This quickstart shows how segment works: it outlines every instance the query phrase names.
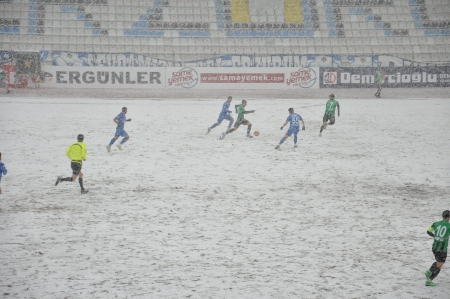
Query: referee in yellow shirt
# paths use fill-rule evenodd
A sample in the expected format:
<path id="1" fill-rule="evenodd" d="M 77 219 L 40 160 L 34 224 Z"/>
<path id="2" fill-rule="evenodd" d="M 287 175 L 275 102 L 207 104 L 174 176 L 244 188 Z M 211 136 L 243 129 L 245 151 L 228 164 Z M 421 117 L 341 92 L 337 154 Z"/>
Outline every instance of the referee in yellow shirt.
<path id="1" fill-rule="evenodd" d="M 67 181 L 71 182 L 76 180 L 77 177 L 79 177 L 78 181 L 80 185 L 82 194 L 88 193 L 88 190 L 85 190 L 83 186 L 83 174 L 81 171 L 82 165 L 82 161 L 86 161 L 87 149 L 85 144 L 83 143 L 84 137 L 81 133 L 77 137 L 77 142 L 72 144 L 66 151 L 66 155 L 71 161 L 71 166 L 73 173 L 71 177 L 62 178 L 62 176 L 58 176 L 55 185 L 56 186 L 63 181 Z"/>

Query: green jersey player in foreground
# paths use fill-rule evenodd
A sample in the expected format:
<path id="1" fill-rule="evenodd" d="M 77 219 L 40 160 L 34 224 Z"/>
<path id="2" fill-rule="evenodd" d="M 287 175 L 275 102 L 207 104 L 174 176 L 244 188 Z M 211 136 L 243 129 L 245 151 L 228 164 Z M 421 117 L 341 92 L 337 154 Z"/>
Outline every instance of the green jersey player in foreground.
<path id="1" fill-rule="evenodd" d="M 339 102 L 335 100 L 335 95 L 330 93 L 329 98 L 329 99 L 326 104 L 326 110 L 323 119 L 323 123 L 321 127 L 319 136 L 321 137 L 322 135 L 322 131 L 327 128 L 327 120 L 331 121 L 328 124 L 332 126 L 335 122 L 335 110 L 337 106 L 338 112 L 338 118 L 340 115 L 340 109 Z"/>
<path id="2" fill-rule="evenodd" d="M 230 128 L 225 132 L 221 134 L 220 139 L 224 139 L 226 135 L 231 133 L 238 129 L 240 125 L 247 125 L 247 133 L 246 138 L 250 138 L 254 137 L 250 135 L 252 125 L 248 120 L 244 119 L 244 114 L 253 113 L 255 112 L 255 110 L 247 111 L 245 109 L 247 102 L 246 100 L 242 100 L 242 101 L 241 105 L 235 105 L 235 109 L 237 114 L 238 114 L 236 123 L 235 124 L 233 128 Z"/>
<path id="3" fill-rule="evenodd" d="M 431 281 L 437 277 L 445 262 L 447 257 L 447 252 L 449 243 L 450 229 L 450 210 L 445 210 L 442 215 L 443 219 L 444 220 L 433 223 L 426 233 L 435 239 L 432 246 L 432 251 L 435 257 L 436 262 L 432 264 L 431 268 L 425 272 L 427 280 L 426 282 L 426 286 L 435 286 L 437 285 Z"/>

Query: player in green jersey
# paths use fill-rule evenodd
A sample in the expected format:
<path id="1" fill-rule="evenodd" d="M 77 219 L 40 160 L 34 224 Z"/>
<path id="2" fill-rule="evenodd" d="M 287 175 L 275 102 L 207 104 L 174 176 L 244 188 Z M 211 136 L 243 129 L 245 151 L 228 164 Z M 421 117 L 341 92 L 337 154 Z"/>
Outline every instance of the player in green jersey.
<path id="1" fill-rule="evenodd" d="M 332 126 L 335 122 L 335 111 L 337 106 L 338 112 L 338 118 L 340 115 L 340 109 L 339 102 L 335 100 L 335 95 L 330 93 L 329 98 L 329 99 L 326 104 L 326 110 L 323 119 L 323 123 L 321 127 L 319 136 L 321 137 L 322 135 L 322 131 L 327 128 L 327 120 L 331 121 L 328 124 Z"/>
<path id="2" fill-rule="evenodd" d="M 431 281 L 438 275 L 444 264 L 446 260 L 447 256 L 447 251 L 449 243 L 450 231 L 450 210 L 445 210 L 442 215 L 443 219 L 444 220 L 433 223 L 426 233 L 435 239 L 432 246 L 432 251 L 435 257 L 436 262 L 432 264 L 431 268 L 424 273 L 427 279 L 426 286 L 433 286 L 437 285 Z"/>
<path id="3" fill-rule="evenodd" d="M 252 125 L 248 120 L 244 119 L 244 114 L 253 113 L 255 112 L 255 110 L 247 111 L 245 109 L 247 102 L 246 100 L 242 100 L 242 101 L 241 105 L 235 105 L 235 109 L 237 114 L 238 114 L 236 123 L 235 124 L 233 128 L 229 128 L 226 132 L 222 133 L 220 139 L 224 139 L 226 135 L 227 134 L 231 133 L 238 129 L 239 125 L 247 125 L 247 133 L 246 137 L 249 138 L 254 138 L 250 134 L 251 129 Z"/>
<path id="4" fill-rule="evenodd" d="M 375 80 L 377 85 L 377 91 L 375 95 L 377 98 L 381 98 L 381 96 L 380 94 L 382 89 L 382 85 L 386 76 L 383 75 L 382 69 L 380 66 L 379 69 L 376 74 Z"/>

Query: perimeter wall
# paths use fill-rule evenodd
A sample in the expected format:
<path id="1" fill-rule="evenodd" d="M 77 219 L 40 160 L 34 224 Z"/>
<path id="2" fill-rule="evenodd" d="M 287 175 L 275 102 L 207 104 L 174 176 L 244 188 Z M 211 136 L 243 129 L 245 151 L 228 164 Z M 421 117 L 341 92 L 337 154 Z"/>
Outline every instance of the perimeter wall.
<path id="1" fill-rule="evenodd" d="M 186 67 L 83 67 L 43 66 L 39 77 L 28 79 L 22 78 L 16 82 L 15 73 L 15 66 L 11 65 L 4 66 L 8 82 L 11 87 L 15 87 L 64 88 L 87 89 L 105 88 L 112 89 L 166 89 L 170 90 L 179 89 L 277 89 L 282 90 L 299 89 L 340 88 L 372 88 L 376 86 L 375 80 L 377 68 L 368 67 L 354 68 L 324 68 L 320 67 L 298 68 L 291 67 L 279 68 L 242 68 Z M 390 88 L 443 87 L 450 87 L 450 66 L 434 67 L 392 67 L 383 69 L 383 87 Z"/>

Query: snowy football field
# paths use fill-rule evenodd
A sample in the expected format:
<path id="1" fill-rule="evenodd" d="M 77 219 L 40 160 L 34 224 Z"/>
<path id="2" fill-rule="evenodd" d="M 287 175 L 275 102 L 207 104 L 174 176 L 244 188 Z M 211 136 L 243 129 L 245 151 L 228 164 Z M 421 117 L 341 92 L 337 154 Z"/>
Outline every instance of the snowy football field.
<path id="1" fill-rule="evenodd" d="M 0 98 L 0 151 L 9 174 L 2 179 L 2 193 L 0 199 L 0 298 L 448 298 L 450 290 L 450 268 L 447 264 L 435 280 L 436 288 L 425 287 L 425 272 L 434 260 L 431 250 L 432 240 L 425 231 L 450 205 L 450 101 L 446 99 L 409 100 L 348 100 L 340 98 L 341 116 L 318 137 L 326 100 L 249 100 L 246 109 L 257 111 L 245 116 L 261 134 L 251 140 L 245 138 L 246 126 L 219 141 L 219 134 L 226 129 L 226 122 L 206 136 L 206 129 L 215 122 L 225 99 L 205 100 L 127 100 L 17 98 Z M 81 196 L 78 182 L 53 185 L 57 175 L 71 176 L 70 162 L 64 152 L 80 132 L 84 134 L 89 156 L 83 166 L 85 188 L 91 192 Z M 285 132 L 279 130 L 288 115 L 290 106 L 306 120 L 306 131 L 299 134 L 299 148 L 293 149 L 293 139 L 289 138 L 278 151 L 274 149 Z M 126 105 L 131 121 L 124 127 L 131 137 L 122 152 L 114 146 L 110 154 L 104 147 L 114 135 L 115 125 L 112 120 L 121 110 Z M 236 94 L 232 107 L 241 101 Z"/>

